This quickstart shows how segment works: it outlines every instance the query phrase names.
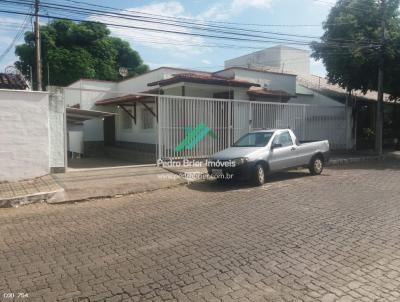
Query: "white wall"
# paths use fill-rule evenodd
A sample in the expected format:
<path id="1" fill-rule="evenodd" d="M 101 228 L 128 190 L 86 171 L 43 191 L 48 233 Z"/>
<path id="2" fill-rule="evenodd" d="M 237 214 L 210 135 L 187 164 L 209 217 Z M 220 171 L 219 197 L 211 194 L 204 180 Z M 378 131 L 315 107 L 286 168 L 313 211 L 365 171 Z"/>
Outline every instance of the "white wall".
<path id="1" fill-rule="evenodd" d="M 282 46 L 280 50 L 281 50 L 280 66 L 278 67 L 284 71 L 293 72 L 297 74 L 310 74 L 310 55 L 309 51 L 305 50 L 296 49 L 296 48 Z"/>
<path id="2" fill-rule="evenodd" d="M 259 71 L 249 70 L 239 68 L 233 69 L 235 76 L 235 80 L 242 80 L 258 84 L 262 87 L 266 87 L 271 90 L 282 90 L 290 94 L 295 95 L 296 91 L 296 76 L 288 74 Z"/>
<path id="3" fill-rule="evenodd" d="M 319 93 L 311 90 L 303 86 L 299 85 L 298 84 L 297 91 L 297 98 L 291 98 L 288 103 L 299 104 L 317 105 L 322 106 L 343 106 L 345 105 L 333 99 Z"/>
<path id="4" fill-rule="evenodd" d="M 117 140 L 133 142 L 133 141 L 146 143 L 148 142 L 155 143 L 155 134 L 150 130 L 146 130 L 142 134 L 136 126 L 130 131 L 120 129 L 120 123 L 118 117 L 122 111 L 115 111 L 115 106 L 96 106 L 95 102 L 99 100 L 122 96 L 129 93 L 142 92 L 154 88 L 147 86 L 148 83 L 164 79 L 179 71 L 169 68 L 163 68 L 120 82 L 96 81 L 83 79 L 76 82 L 65 88 L 66 105 L 72 106 L 79 103 L 81 109 L 86 109 L 118 113 L 116 124 L 116 136 Z M 84 122 L 84 141 L 104 141 L 103 123 L 102 119 L 92 119 Z"/>
<path id="5" fill-rule="evenodd" d="M 31 178 L 41 176 L 49 173 L 49 98 L 48 93 L 40 92 L 9 90 L 0 90 L 0 181 L 10 181 Z"/>
<path id="6" fill-rule="evenodd" d="M 64 88 L 64 94 L 65 102 L 66 106 L 70 106 L 79 105 L 81 109 L 95 109 L 96 106 L 93 104 L 98 100 L 119 96 L 119 94 L 112 92 L 116 90 L 117 84 L 118 83 L 106 81 L 84 80 L 84 79 L 76 82 L 69 86 Z"/>
<path id="7" fill-rule="evenodd" d="M 123 129 L 122 124 L 122 118 L 123 110 L 119 109 L 116 111 L 118 114 L 116 118 L 116 140 L 126 142 L 133 142 L 151 144 L 156 144 L 157 134 L 157 123 L 154 117 L 154 129 L 142 129 L 142 111 L 145 107 L 141 104 L 137 104 L 136 113 L 136 124 L 132 121 L 132 129 Z M 153 109 L 154 112 L 156 112 L 155 104 L 147 103 L 148 106 Z M 126 109 L 130 110 L 131 114 L 133 110 L 131 106 L 127 106 Z"/>
<path id="8" fill-rule="evenodd" d="M 170 78 L 172 75 L 180 73 L 187 73 L 191 72 L 190 70 L 178 69 L 167 67 L 162 67 L 162 68 L 154 70 L 142 75 L 140 75 L 118 83 L 117 90 L 125 92 L 141 92 L 149 90 L 156 87 L 151 87 L 146 84 Z"/>
<path id="9" fill-rule="evenodd" d="M 185 87 L 185 95 L 189 97 L 210 98 L 214 98 L 214 93 L 225 92 L 231 90 L 235 100 L 249 100 L 249 97 L 247 93 L 248 88 L 244 87 L 231 87 L 214 85 L 193 83 L 180 83 L 172 85 L 163 87 L 164 95 L 172 95 L 181 96 L 182 92 L 182 85 L 186 86 Z M 180 86 L 174 86 L 178 84 Z"/>
<path id="10" fill-rule="evenodd" d="M 141 92 L 146 91 L 153 88 L 146 85 L 149 83 L 159 81 L 166 78 L 163 74 L 170 74 L 177 73 L 163 68 L 161 69 L 157 69 L 155 70 L 142 75 L 137 76 L 124 81 L 119 82 L 117 88 L 119 91 L 130 92 Z"/>
<path id="11" fill-rule="evenodd" d="M 117 82 L 104 81 L 90 80 L 82 79 L 64 88 L 65 94 L 65 102 L 67 106 L 71 106 L 79 104 L 81 109 L 104 111 L 109 111 L 111 108 L 104 106 L 95 106 L 95 102 L 102 99 L 110 98 L 122 95 L 114 92 L 117 86 Z M 100 119 L 92 119 L 84 122 L 84 141 L 103 141 L 104 138 L 103 133 L 103 121 Z"/>
<path id="12" fill-rule="evenodd" d="M 65 145 L 65 121 L 66 117 L 65 112 L 65 106 L 61 88 L 52 86 L 47 86 L 50 93 L 49 98 L 49 133 L 50 155 L 50 168 L 65 169 L 66 164 L 65 153 L 66 146 Z"/>
<path id="13" fill-rule="evenodd" d="M 249 68 L 252 66 L 262 66 L 266 67 L 267 66 L 276 68 L 280 68 L 281 64 L 280 63 L 280 51 L 276 48 L 266 49 L 248 54 L 235 58 L 225 61 L 225 68 L 232 67 L 244 67 Z"/>
<path id="14" fill-rule="evenodd" d="M 250 68 L 255 67 L 266 68 L 270 67 L 277 69 L 296 73 L 297 74 L 310 74 L 310 56 L 308 51 L 291 47 L 280 45 L 272 47 L 225 61 L 225 67 L 245 67 Z"/>

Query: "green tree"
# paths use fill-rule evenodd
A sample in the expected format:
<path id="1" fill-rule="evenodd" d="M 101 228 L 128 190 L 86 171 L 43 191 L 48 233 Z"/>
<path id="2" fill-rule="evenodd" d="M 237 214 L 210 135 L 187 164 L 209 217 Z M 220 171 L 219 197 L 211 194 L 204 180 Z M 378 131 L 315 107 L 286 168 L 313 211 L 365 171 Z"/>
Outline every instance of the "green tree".
<path id="1" fill-rule="evenodd" d="M 41 27 L 41 32 L 43 71 L 43 79 L 44 85 L 47 85 L 47 66 L 50 67 L 50 85 L 65 86 L 81 78 L 86 78 L 102 80 L 117 80 L 120 78 L 118 70 L 120 66 L 128 68 L 129 76 L 131 77 L 148 71 L 148 66 L 144 64 L 138 53 L 130 47 L 129 43 L 118 38 L 110 36 L 110 32 L 105 25 L 95 22 L 85 22 L 77 23 L 67 20 L 58 20 Z M 31 32 L 25 32 L 25 43 L 17 46 L 15 52 L 19 59 L 15 64 L 20 71 L 26 76 L 29 76 L 30 68 L 35 69 L 35 53 L 34 34 Z M 33 71 L 33 81 L 37 80 Z"/>
<path id="2" fill-rule="evenodd" d="M 329 81 L 349 90 L 361 90 L 365 93 L 369 90 L 377 90 L 378 68 L 381 40 L 381 9 L 377 0 L 339 0 L 331 10 L 323 26 L 324 32 L 320 42 L 315 42 L 311 45 L 313 57 L 322 61 L 326 68 Z M 400 97 L 400 91 L 397 78 L 400 71 L 400 25 L 398 12 L 399 0 L 387 0 L 385 15 L 387 26 L 386 40 L 384 49 L 385 67 L 385 81 L 384 90 L 393 97 Z"/>

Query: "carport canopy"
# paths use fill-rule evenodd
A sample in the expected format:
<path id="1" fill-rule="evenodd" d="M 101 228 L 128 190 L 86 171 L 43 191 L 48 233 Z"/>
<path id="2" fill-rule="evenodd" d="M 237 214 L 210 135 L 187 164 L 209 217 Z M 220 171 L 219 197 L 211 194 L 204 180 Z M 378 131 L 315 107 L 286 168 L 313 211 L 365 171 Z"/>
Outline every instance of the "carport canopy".
<path id="1" fill-rule="evenodd" d="M 154 103 L 154 96 L 142 95 L 129 94 L 122 96 L 100 100 L 95 102 L 95 105 L 100 106 L 105 106 L 112 105 L 120 107 L 122 110 L 132 118 L 135 124 L 137 120 L 136 115 L 136 104 L 138 103 L 142 105 L 158 120 L 157 113 L 150 107 L 149 107 L 147 103 Z M 133 106 L 133 115 L 128 109 L 124 106 Z M 156 104 L 157 106 L 157 101 Z"/>
<path id="2" fill-rule="evenodd" d="M 67 107 L 66 110 L 67 121 L 73 123 L 81 123 L 87 120 L 89 120 L 99 118 L 103 118 L 117 115 L 115 113 L 107 112 L 92 110 L 82 109 L 70 107 Z"/>

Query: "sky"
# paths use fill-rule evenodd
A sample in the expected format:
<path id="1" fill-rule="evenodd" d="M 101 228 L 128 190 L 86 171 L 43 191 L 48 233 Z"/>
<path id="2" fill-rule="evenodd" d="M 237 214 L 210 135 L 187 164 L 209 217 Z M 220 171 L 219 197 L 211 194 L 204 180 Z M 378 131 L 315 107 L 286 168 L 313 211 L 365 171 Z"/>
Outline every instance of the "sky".
<path id="1" fill-rule="evenodd" d="M 194 18 L 206 21 L 217 21 L 219 25 L 244 28 L 253 30 L 295 34 L 316 37 L 320 37 L 323 32 L 321 24 L 326 18 L 334 0 L 216 0 L 173 0 L 169 1 L 121 0 L 108 1 L 104 0 L 84 0 L 83 2 L 109 6 L 129 11 L 133 11 L 184 18 Z M 163 66 L 169 66 L 211 71 L 222 70 L 225 60 L 276 45 L 276 43 L 261 43 L 218 40 L 208 38 L 144 31 L 126 28 L 110 28 L 112 34 L 130 42 L 132 48 L 138 51 L 144 62 L 149 65 L 151 69 Z M 19 28 L 18 24 L 23 23 L 24 17 L 0 13 L 0 56 L 9 47 L 23 42 L 23 37 L 19 38 L 16 43 L 12 43 Z M 14 54 L 14 47 L 0 60 L 0 70 L 2 73 L 6 66 L 12 65 L 17 59 Z M 322 63 L 311 60 L 311 73 L 321 76 L 325 76 L 326 72 Z M 178 29 L 171 26 L 150 24 L 137 21 L 134 25 L 164 29 Z M 87 16 L 88 19 L 108 22 L 113 21 L 103 17 Z M 69 2 L 58 0 L 48 0 L 46 1 L 60 4 Z M 26 30 L 31 30 L 31 24 L 27 24 Z M 43 19 L 40 23 L 46 23 L 47 19 Z M 182 30 L 190 32 L 190 28 Z"/>

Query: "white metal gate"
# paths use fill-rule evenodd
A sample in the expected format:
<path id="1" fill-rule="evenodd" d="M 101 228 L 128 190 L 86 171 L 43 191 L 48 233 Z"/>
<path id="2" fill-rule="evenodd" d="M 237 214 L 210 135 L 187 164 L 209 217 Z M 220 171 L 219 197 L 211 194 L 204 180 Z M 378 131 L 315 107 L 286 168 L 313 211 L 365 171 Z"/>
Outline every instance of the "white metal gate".
<path id="1" fill-rule="evenodd" d="M 158 159 L 205 158 L 218 151 L 228 147 L 243 135 L 252 130 L 280 128 L 291 128 L 299 139 L 303 141 L 328 139 L 332 149 L 346 149 L 346 114 L 344 106 L 316 106 L 296 104 L 287 104 L 218 99 L 165 96 L 158 96 Z M 207 135 L 203 137 L 195 144 L 190 144 L 184 149 L 177 148 L 197 125 L 205 125 L 215 135 Z"/>

